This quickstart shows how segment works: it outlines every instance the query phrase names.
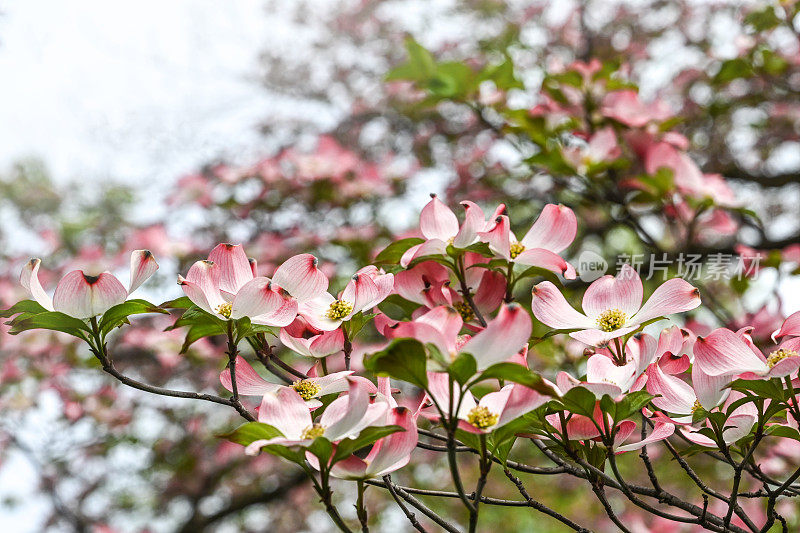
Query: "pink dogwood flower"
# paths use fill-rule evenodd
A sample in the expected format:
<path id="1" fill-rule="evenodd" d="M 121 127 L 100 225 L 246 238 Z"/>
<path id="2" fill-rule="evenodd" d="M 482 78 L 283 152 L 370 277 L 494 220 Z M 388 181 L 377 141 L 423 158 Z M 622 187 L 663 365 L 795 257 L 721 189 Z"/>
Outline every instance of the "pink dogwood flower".
<path id="1" fill-rule="evenodd" d="M 390 406 L 383 425 L 397 425 L 404 429 L 391 434 L 375 442 L 367 456 L 363 458 L 353 455 L 335 464 L 330 471 L 332 476 L 344 479 L 365 479 L 383 476 L 399 469 L 406 465 L 410 460 L 411 454 L 416 447 L 418 440 L 418 431 L 416 423 L 419 411 L 413 413 L 409 408 L 399 406 L 392 396 L 389 378 L 378 378 L 378 391 Z"/>
<path id="2" fill-rule="evenodd" d="M 248 259 L 241 245 L 225 244 L 215 246 L 206 261 L 197 261 L 189 270 L 185 279 L 179 275 L 178 282 L 192 302 L 203 310 L 224 320 L 235 320 L 248 316 L 253 324 L 276 326 L 285 326 L 291 323 L 297 315 L 298 304 L 314 297 L 328 288 L 328 278 L 318 269 L 316 258 L 309 254 L 301 254 L 292 257 L 279 266 L 272 279 L 257 276 L 256 261 Z"/>
<path id="3" fill-rule="evenodd" d="M 275 393 L 283 389 L 291 389 L 297 392 L 311 410 L 318 408 L 323 404 L 317 399 L 329 394 L 344 392 L 348 390 L 348 378 L 354 371 L 342 371 L 321 376 L 317 375 L 316 366 L 312 366 L 307 372 L 308 378 L 298 379 L 289 386 L 269 382 L 259 375 L 251 365 L 241 356 L 236 357 L 236 374 L 237 390 L 240 395 L 249 396 L 263 396 L 270 393 Z M 230 370 L 226 368 L 220 374 L 220 382 L 226 390 L 233 392 Z M 375 388 L 370 381 L 369 385 L 365 384 L 370 392 L 375 392 Z M 356 378 L 359 380 L 368 381 L 364 378 Z"/>
<path id="4" fill-rule="evenodd" d="M 484 231 L 479 231 L 478 234 L 482 241 L 486 242 L 497 257 L 522 265 L 537 266 L 562 275 L 568 279 L 574 279 L 576 275 L 574 267 L 557 254 L 572 244 L 577 232 L 577 220 L 573 211 L 564 205 L 548 204 L 522 239 L 518 240 L 511 231 L 509 218 L 505 215 L 497 215 Z"/>
<path id="5" fill-rule="evenodd" d="M 356 436 L 364 429 L 384 419 L 389 408 L 388 402 L 383 400 L 370 401 L 368 388 L 361 382 L 347 377 L 349 387 L 348 393 L 334 400 L 325 410 L 316 423 L 306 403 L 297 391 L 288 387 L 264 395 L 258 413 L 258 421 L 271 425 L 282 433 L 282 437 L 256 440 L 247 446 L 245 452 L 249 455 L 257 455 L 264 446 L 276 444 L 286 446 L 309 446 L 317 437 L 323 437 L 333 442 Z"/>
<path id="6" fill-rule="evenodd" d="M 406 267 L 416 258 L 432 255 L 445 255 L 448 244 L 458 248 L 465 248 L 479 241 L 478 232 L 483 231 L 487 224 L 483 210 L 476 204 L 469 201 L 464 201 L 460 203 L 465 209 L 465 221 L 460 226 L 456 216 L 448 206 L 439 200 L 436 195 L 432 193 L 431 200 L 421 211 L 419 228 L 426 241 L 410 248 L 403 254 L 400 262 L 401 266 Z M 502 205 L 497 208 L 496 215 L 503 211 L 506 207 Z"/>
<path id="7" fill-rule="evenodd" d="M 558 413 L 547 415 L 546 419 L 555 429 L 559 433 L 570 440 L 600 440 L 602 435 L 600 428 L 611 427 L 613 422 L 610 416 L 603 414 L 599 402 L 596 402 L 592 418 L 572 413 L 564 426 Z M 636 428 L 636 423 L 630 420 L 623 420 L 617 426 L 617 430 L 614 436 L 613 446 L 615 454 L 619 454 L 640 449 L 646 445 L 666 439 L 675 432 L 675 424 L 663 418 L 655 418 L 653 431 L 644 439 L 628 444 L 623 444 Z M 605 415 L 605 427 L 603 419 Z"/>
<path id="8" fill-rule="evenodd" d="M 615 277 L 606 275 L 593 282 L 584 293 L 582 304 L 584 314 L 573 309 L 558 289 L 549 281 L 542 282 L 533 287 L 532 310 L 536 318 L 546 325 L 556 329 L 578 329 L 569 334 L 574 338 L 589 345 L 603 345 L 616 338 L 629 334 L 652 320 L 696 308 L 700 303 L 699 290 L 681 278 L 670 279 L 657 288 L 643 305 L 643 287 L 639 274 L 627 263 Z"/>
<path id="9" fill-rule="evenodd" d="M 148 250 L 136 250 L 131 253 L 130 270 L 130 282 L 127 290 L 115 276 L 108 272 L 104 272 L 96 276 L 88 275 L 83 270 L 74 270 L 65 275 L 58 283 L 52 298 L 44 290 L 38 278 L 38 271 L 41 263 L 41 259 L 32 259 L 24 266 L 20 276 L 20 283 L 40 305 L 49 311 L 57 311 L 79 319 L 86 319 L 105 313 L 108 309 L 125 301 L 130 294 L 155 273 L 158 267 L 154 257 Z"/>
<path id="10" fill-rule="evenodd" d="M 444 306 L 434 308 L 410 322 L 400 322 L 380 328 L 386 338 L 414 338 L 426 344 L 431 343 L 436 347 L 444 358 L 453 362 L 461 352 L 470 353 L 476 360 L 478 369 L 485 369 L 493 364 L 506 361 L 526 346 L 531 333 L 532 327 L 530 316 L 520 305 L 512 303 L 503 305 L 495 318 L 489 321 L 485 328 L 473 336 L 459 334 L 463 326 L 463 320 L 458 312 L 452 308 Z"/>
<path id="11" fill-rule="evenodd" d="M 739 376 L 745 379 L 767 379 L 787 376 L 796 372 L 800 366 L 800 338 L 788 339 L 765 355 L 753 344 L 748 334 L 749 327 L 735 332 L 722 327 L 713 331 L 705 337 L 698 337 L 694 345 L 695 357 L 694 364 L 709 376 Z"/>
<path id="12" fill-rule="evenodd" d="M 519 384 L 508 384 L 498 391 L 489 393 L 485 395 L 477 401 L 470 391 L 466 391 L 462 398 L 456 394 L 452 401 L 456 403 L 461 402 L 457 414 L 459 429 L 476 434 L 488 434 L 508 423 L 546 403 L 551 398 L 534 390 Z M 437 404 L 446 411 L 451 401 L 448 374 L 428 371 L 428 381 L 430 393 L 429 402 Z M 438 412 L 429 409 L 425 416 L 432 420 L 437 420 L 441 417 Z"/>
<path id="13" fill-rule="evenodd" d="M 677 376 L 665 373 L 659 364 L 653 363 L 648 367 L 646 388 L 649 393 L 657 396 L 651 401 L 656 407 L 670 414 L 670 418 L 678 424 L 691 424 L 693 413 L 700 408 L 710 411 L 724 402 L 730 391 L 726 386 L 731 380 L 707 375 L 702 370 L 695 366 L 692 370 L 692 385 Z"/>
<path id="14" fill-rule="evenodd" d="M 428 309 L 443 305 L 449 305 L 459 311 L 465 323 L 477 324 L 475 312 L 459 292 L 453 289 L 449 269 L 434 261 L 424 261 L 407 270 L 398 272 L 395 276 L 395 292 L 407 300 L 424 305 Z M 477 253 L 469 252 L 464 254 L 465 282 L 475 305 L 483 317 L 495 311 L 502 302 L 506 288 L 505 276 L 498 272 L 473 266 L 486 262 L 486 258 Z"/>
<path id="15" fill-rule="evenodd" d="M 282 328 L 279 334 L 279 338 L 286 347 L 295 352 L 308 357 L 323 358 L 343 350 L 344 346 L 344 335 L 341 329 L 337 329 L 330 331 L 320 331 L 310 326 L 302 316 L 298 316 L 291 324 Z"/>
<path id="16" fill-rule="evenodd" d="M 606 127 L 596 132 L 585 146 L 575 146 L 565 147 L 562 151 L 563 156 L 567 163 L 581 174 L 585 174 L 590 166 L 605 162 L 616 160 L 621 154 L 621 151 L 617 142 L 616 132 L 610 127 Z"/>
<path id="17" fill-rule="evenodd" d="M 621 90 L 608 93 L 603 99 L 600 111 L 604 116 L 611 118 L 631 127 L 641 127 L 646 125 L 650 122 L 660 122 L 672 116 L 671 111 L 665 103 L 660 100 L 647 104 L 641 101 L 637 92 L 633 90 Z"/>
<path id="18" fill-rule="evenodd" d="M 358 270 L 337 299 L 327 292 L 323 292 L 316 297 L 300 304 L 299 313 L 306 320 L 308 324 L 320 331 L 334 331 L 359 312 L 371 309 L 381 302 L 392 292 L 394 281 L 393 275 L 385 273 L 374 266 L 368 266 Z"/>

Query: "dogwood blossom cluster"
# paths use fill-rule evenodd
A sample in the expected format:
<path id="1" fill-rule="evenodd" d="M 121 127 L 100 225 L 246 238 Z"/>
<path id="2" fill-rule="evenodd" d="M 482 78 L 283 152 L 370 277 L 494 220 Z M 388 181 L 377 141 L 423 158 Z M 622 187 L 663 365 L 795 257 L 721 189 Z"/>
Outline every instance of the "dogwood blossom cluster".
<path id="1" fill-rule="evenodd" d="M 375 263 L 356 270 L 341 291 L 334 292 L 315 255 L 305 253 L 292 256 L 266 275 L 240 245 L 222 243 L 176 279 L 185 296 L 157 306 L 129 296 L 159 268 L 152 253 L 142 249 L 132 252 L 128 289 L 110 271 L 94 275 L 77 269 L 63 277 L 51 298 L 39 281 L 40 260 L 34 258 L 23 267 L 20 281 L 32 297 L 6 311 L 13 333 L 42 328 L 66 332 L 85 341 L 105 372 L 142 391 L 211 401 L 232 407 L 248 421 L 225 436 L 250 456 L 269 453 L 300 465 L 312 479 L 333 520 L 341 527 L 345 521 L 331 505 L 329 477 L 357 481 L 361 496 L 366 480 L 394 490 L 388 475 L 410 464 L 421 447 L 446 451 L 456 493 L 473 516 L 480 501 L 464 490 L 456 454 L 467 449 L 476 454 L 484 480 L 494 462 L 507 465 L 513 449 L 523 447 L 557 450 L 567 465 L 577 465 L 591 477 L 610 464 L 617 475 L 614 456 L 663 442 L 685 443 L 729 456 L 734 446 L 745 449 L 768 434 L 800 440 L 800 417 L 795 394 L 800 366 L 800 312 L 788 317 L 772 335 L 773 347 L 758 349 L 748 327 L 732 330 L 722 327 L 699 336 L 687 324 L 686 314 L 701 306 L 700 290 L 678 277 L 657 285 L 647 297 L 640 275 L 628 265 L 585 286 L 580 309 L 564 295 L 564 285 L 579 282 L 565 252 L 578 234 L 576 216 L 568 206 L 547 204 L 520 240 L 511 230 L 511 214 L 503 204 L 488 215 L 475 203 L 464 200 L 461 218 L 434 195 L 420 214 L 420 236 L 395 241 L 376 256 Z M 187 331 L 183 349 L 202 338 L 219 336 L 227 341 L 219 381 L 225 396 L 159 389 L 124 377 L 115 367 L 105 337 L 128 324 L 130 316 L 143 313 L 173 313 L 176 321 L 169 329 Z M 560 336 L 582 345 L 586 359 L 577 367 L 544 376 L 537 372 L 537 345 Z M 361 359 L 353 357 L 360 337 L 374 336 Z M 276 354 L 277 342 L 287 350 Z"/>

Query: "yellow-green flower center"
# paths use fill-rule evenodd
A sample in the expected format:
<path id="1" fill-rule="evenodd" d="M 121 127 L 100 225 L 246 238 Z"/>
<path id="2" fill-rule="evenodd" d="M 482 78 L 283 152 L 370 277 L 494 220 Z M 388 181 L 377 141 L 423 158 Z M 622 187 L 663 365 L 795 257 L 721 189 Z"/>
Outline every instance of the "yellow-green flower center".
<path id="1" fill-rule="evenodd" d="M 307 401 L 313 398 L 321 391 L 321 387 L 314 380 L 306 379 L 298 380 L 293 383 L 292 387 L 303 399 Z"/>
<path id="2" fill-rule="evenodd" d="M 224 302 L 226 303 L 221 304 L 216 308 L 216 312 L 226 318 L 230 318 L 232 309 L 232 303 L 228 302 Z"/>
<path id="3" fill-rule="evenodd" d="M 318 423 L 314 423 L 303 431 L 302 436 L 303 439 L 314 439 L 320 437 L 324 434 L 324 429 L 322 425 Z"/>
<path id="4" fill-rule="evenodd" d="M 619 329 L 623 327 L 627 319 L 627 314 L 618 309 L 612 309 L 602 312 L 597 319 L 598 328 L 605 332 L 611 332 Z"/>
<path id="5" fill-rule="evenodd" d="M 487 408 L 484 406 L 476 406 L 467 414 L 467 421 L 478 429 L 485 429 L 497 424 L 499 417 L 497 414 L 493 413 Z"/>
<path id="6" fill-rule="evenodd" d="M 515 242 L 510 244 L 510 255 L 511 259 L 514 259 L 520 255 L 526 249 L 524 245 L 518 242 Z"/>
<path id="7" fill-rule="evenodd" d="M 353 311 L 353 304 L 346 301 L 341 300 L 337 300 L 330 304 L 330 307 L 326 314 L 327 318 L 334 320 L 338 320 L 342 319 L 348 315 Z"/>
<path id="8" fill-rule="evenodd" d="M 785 359 L 792 357 L 797 357 L 799 356 L 798 352 L 781 348 L 769 354 L 767 361 L 767 366 L 772 369 L 776 364 Z"/>
<path id="9" fill-rule="evenodd" d="M 475 318 L 475 315 L 470 305 L 465 302 L 457 302 L 452 305 L 460 315 L 464 323 L 469 322 Z"/>
<path id="10" fill-rule="evenodd" d="M 702 409 L 702 405 L 700 404 L 699 400 L 695 400 L 695 401 L 691 409 L 692 413 L 695 413 L 698 409 Z"/>

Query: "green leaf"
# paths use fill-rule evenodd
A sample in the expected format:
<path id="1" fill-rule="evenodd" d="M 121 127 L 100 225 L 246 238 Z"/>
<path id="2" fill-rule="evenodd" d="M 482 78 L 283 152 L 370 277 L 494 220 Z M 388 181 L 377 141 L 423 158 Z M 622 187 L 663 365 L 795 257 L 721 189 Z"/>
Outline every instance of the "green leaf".
<path id="1" fill-rule="evenodd" d="M 546 269 L 540 267 L 532 266 L 523 271 L 523 272 L 515 276 L 515 279 L 518 280 L 530 277 L 541 277 L 559 287 L 563 287 L 562 282 L 556 274 Z"/>
<path id="2" fill-rule="evenodd" d="M 475 359 L 471 354 L 465 353 L 460 353 L 456 359 L 448 366 L 448 371 L 453 378 L 459 383 L 463 385 L 467 383 L 477 372 L 477 364 Z"/>
<path id="3" fill-rule="evenodd" d="M 228 334 L 220 324 L 210 323 L 206 324 L 197 324 L 190 327 L 187 333 L 183 344 L 180 351 L 181 354 L 186 353 L 191 345 L 202 338 L 211 336 Z"/>
<path id="4" fill-rule="evenodd" d="M 224 332 L 227 322 L 195 306 L 194 306 L 183 312 L 183 313 L 173 324 L 165 329 L 165 331 L 173 330 L 183 326 L 206 325 L 217 324 Z"/>
<path id="5" fill-rule="evenodd" d="M 591 418 L 593 417 L 596 400 L 594 393 L 582 387 L 577 386 L 569 390 L 560 400 L 566 409 L 573 413 L 583 415 Z"/>
<path id="6" fill-rule="evenodd" d="M 427 363 L 424 346 L 418 341 L 414 339 L 396 339 L 386 348 L 379 352 L 366 356 L 363 362 L 365 369 L 376 373 L 390 376 L 417 386 L 423 389 L 427 389 L 428 382 L 426 373 Z"/>
<path id="7" fill-rule="evenodd" d="M 639 413 L 655 396 L 652 395 L 644 390 L 627 393 L 616 405 L 616 410 L 614 418 L 615 421 L 620 421 Z"/>
<path id="8" fill-rule="evenodd" d="M 386 315 L 395 320 L 410 320 L 414 311 L 421 306 L 414 302 L 409 301 L 396 294 L 391 294 L 378 305 L 378 308 Z"/>
<path id="9" fill-rule="evenodd" d="M 276 427 L 260 422 L 248 422 L 228 433 L 216 435 L 218 438 L 222 438 L 241 445 L 246 446 L 257 440 L 270 439 L 277 437 L 285 437 Z"/>
<path id="10" fill-rule="evenodd" d="M 423 243 L 426 240 L 416 237 L 410 237 L 393 242 L 377 254 L 374 263 L 377 264 L 398 264 L 403 254 L 413 246 Z"/>
<path id="11" fill-rule="evenodd" d="M 544 381 L 542 377 L 520 364 L 508 362 L 502 362 L 493 365 L 484 370 L 472 383 L 474 384 L 485 380 L 492 379 L 503 380 L 523 385 L 535 390 L 540 393 L 551 396 L 557 396 L 556 391 Z"/>
<path id="12" fill-rule="evenodd" d="M 484 242 L 478 242 L 470 245 L 464 248 L 458 250 L 473 252 L 478 253 L 485 257 L 492 258 L 495 254 L 490 248 L 488 244 Z"/>
<path id="13" fill-rule="evenodd" d="M 178 298 L 164 302 L 158 306 L 167 309 L 188 309 L 194 306 L 194 304 L 187 296 L 183 296 Z"/>
<path id="14" fill-rule="evenodd" d="M 772 399 L 778 401 L 784 401 L 784 390 L 782 385 L 778 379 L 777 383 L 773 380 L 751 380 L 737 379 L 730 384 L 730 388 L 733 390 L 746 393 L 751 393 L 759 397 Z"/>
<path id="15" fill-rule="evenodd" d="M 358 312 L 348 322 L 346 326 L 348 328 L 349 338 L 354 339 L 358 335 L 365 325 L 371 321 L 376 315 L 376 313 L 370 313 Z"/>
<path id="16" fill-rule="evenodd" d="M 329 462 L 333 453 L 333 445 L 326 437 L 317 437 L 305 449 L 318 458 L 321 465 L 329 464 Z"/>
<path id="17" fill-rule="evenodd" d="M 168 314 L 168 311 L 142 299 L 132 299 L 112 307 L 105 312 L 99 322 L 99 328 L 102 333 L 107 333 L 127 320 L 127 317 L 135 314 L 156 313 Z"/>
<path id="18" fill-rule="evenodd" d="M 17 334 L 23 331 L 34 329 L 44 329 L 63 332 L 75 336 L 79 338 L 83 338 L 83 332 L 90 332 L 89 328 L 85 322 L 81 320 L 59 312 L 46 311 L 35 315 L 24 314 L 7 323 L 11 325 L 10 334 Z"/>
<path id="19" fill-rule="evenodd" d="M 378 440 L 398 431 L 405 431 L 404 427 L 397 425 L 390 425 L 388 426 L 378 426 L 365 428 L 356 438 L 352 438 L 344 439 L 337 444 L 336 451 L 331 461 L 332 464 L 347 458 L 352 454 L 357 451 L 373 444 Z"/>
<path id="20" fill-rule="evenodd" d="M 767 435 L 785 438 L 790 438 L 795 440 L 800 441 L 800 432 L 792 427 L 776 424 L 767 427 L 765 431 Z"/>
<path id="21" fill-rule="evenodd" d="M 762 10 L 749 13 L 744 19 L 745 24 L 752 26 L 756 31 L 761 32 L 772 29 L 778 26 L 782 22 L 776 14 L 774 6 L 768 5 Z"/>
<path id="22" fill-rule="evenodd" d="M 719 70 L 712 80 L 719 84 L 726 84 L 738 78 L 744 78 L 752 75 L 752 68 L 748 61 L 742 58 L 734 58 L 723 62 Z"/>
<path id="23" fill-rule="evenodd" d="M 604 394 L 600 400 L 600 407 L 602 412 L 608 414 L 612 419 L 616 419 L 617 406 L 613 399 L 607 394 Z"/>
<path id="24" fill-rule="evenodd" d="M 408 55 L 408 61 L 392 70 L 387 74 L 385 80 L 390 81 L 403 80 L 424 81 L 430 79 L 434 74 L 436 66 L 436 61 L 432 54 L 411 37 L 407 37 L 405 44 Z"/>
<path id="25" fill-rule="evenodd" d="M 33 315 L 42 313 L 48 311 L 42 305 L 35 301 L 29 299 L 18 302 L 7 309 L 0 311 L 0 318 L 7 318 L 15 315 L 25 313 L 23 314 Z"/>

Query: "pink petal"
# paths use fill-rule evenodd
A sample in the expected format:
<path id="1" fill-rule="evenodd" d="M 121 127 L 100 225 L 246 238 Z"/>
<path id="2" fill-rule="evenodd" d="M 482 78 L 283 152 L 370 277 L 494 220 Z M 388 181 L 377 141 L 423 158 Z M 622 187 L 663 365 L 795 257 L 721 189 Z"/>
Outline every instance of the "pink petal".
<path id="1" fill-rule="evenodd" d="M 220 267 L 211 261 L 197 261 L 190 267 L 185 280 L 178 279 L 188 297 L 197 305 L 207 311 L 215 314 L 218 306 L 226 302 L 219 290 L 220 278 Z"/>
<path id="2" fill-rule="evenodd" d="M 493 223 L 490 223 L 484 231 L 478 232 L 478 235 L 482 241 L 488 243 L 491 250 L 505 259 L 510 260 L 510 227 L 509 218 L 503 214 L 495 218 Z"/>
<path id="3" fill-rule="evenodd" d="M 484 369 L 493 364 L 505 361 L 525 346 L 530 338 L 532 327 L 531 319 L 527 311 L 520 305 L 512 303 L 502 306 L 496 318 L 490 321 L 485 329 L 474 336 L 462 347 L 460 351 L 472 354 L 476 359 L 479 369 Z"/>
<path id="4" fill-rule="evenodd" d="M 591 328 L 596 327 L 596 322 L 572 308 L 557 288 L 550 281 L 545 281 L 534 286 L 532 292 L 533 296 L 531 305 L 534 316 L 542 323 L 556 329 L 568 329 Z"/>
<path id="5" fill-rule="evenodd" d="M 535 409 L 547 402 L 550 398 L 541 394 L 534 390 L 519 384 L 510 385 L 510 392 L 501 411 L 500 416 L 495 428 L 502 426 Z"/>
<path id="6" fill-rule="evenodd" d="M 588 384 L 612 384 L 616 386 L 623 392 L 628 390 L 633 383 L 636 377 L 636 363 L 631 358 L 624 366 L 619 366 L 605 355 L 597 353 L 591 356 L 587 362 L 587 380 Z"/>
<path id="7" fill-rule="evenodd" d="M 251 323 L 264 325 L 281 327 L 289 325 L 297 316 L 298 308 L 298 302 L 274 287 L 271 281 L 265 277 L 257 277 L 248 282 L 239 289 L 233 301 L 230 315 L 232 319 L 238 319 L 246 316 L 250 318 Z"/>
<path id="8" fill-rule="evenodd" d="M 367 471 L 371 476 L 380 476 L 391 472 L 403 466 L 409 461 L 410 457 L 418 442 L 418 433 L 415 419 L 410 411 L 404 407 L 395 407 L 389 412 L 388 425 L 396 425 L 401 426 L 403 430 L 389 435 L 378 441 L 367 456 L 366 460 L 369 464 Z"/>
<path id="9" fill-rule="evenodd" d="M 656 318 L 690 310 L 699 306 L 701 302 L 699 290 L 681 278 L 675 278 L 667 281 L 658 287 L 644 304 L 639 311 L 631 320 L 641 324 L 650 320 Z"/>
<path id="10" fill-rule="evenodd" d="M 418 317 L 415 322 L 421 324 L 427 324 L 431 326 L 441 333 L 448 342 L 448 347 L 452 349 L 455 345 L 455 340 L 461 330 L 463 323 L 461 316 L 452 308 L 445 306 L 439 306 Z"/>
<path id="11" fill-rule="evenodd" d="M 88 276 L 78 269 L 67 274 L 57 285 L 53 299 L 53 307 L 55 311 L 61 312 L 73 317 L 83 319 L 99 315 L 116 305 L 125 301 L 127 297 L 127 291 L 117 278 L 109 273 L 103 273 L 98 276 Z"/>
<path id="12" fill-rule="evenodd" d="M 573 211 L 564 205 L 547 204 L 543 209 L 540 215 L 520 242 L 528 249 L 535 248 L 545 249 L 555 253 L 560 252 L 569 246 L 573 241 L 577 232 L 577 220 Z"/>
<path id="13" fill-rule="evenodd" d="M 698 400 L 702 407 L 707 410 L 711 410 L 724 402 L 731 390 L 727 387 L 734 377 L 730 375 L 710 376 L 704 373 L 697 364 L 692 367 L 692 384 Z"/>
<path id="14" fill-rule="evenodd" d="M 257 269 L 258 271 L 257 264 L 257 260 L 253 258 L 248 258 L 248 261 L 251 271 L 253 277 L 257 277 L 258 276 Z"/>
<path id="15" fill-rule="evenodd" d="M 465 220 L 454 239 L 453 246 L 457 248 L 464 248 L 476 242 L 478 238 L 477 232 L 483 230 L 486 224 L 485 216 L 481 208 L 476 204 L 470 201 L 462 201 L 461 204 L 465 210 Z"/>
<path id="16" fill-rule="evenodd" d="M 242 245 L 235 245 L 227 243 L 223 243 L 216 246 L 209 255 L 209 260 L 219 266 L 219 283 L 218 288 L 231 294 L 236 294 L 244 284 L 253 279 L 252 269 L 244 251 Z"/>
<path id="17" fill-rule="evenodd" d="M 273 276 L 272 281 L 288 292 L 301 303 L 314 298 L 325 292 L 328 287 L 328 280 L 324 273 L 317 268 L 318 261 L 312 254 L 299 254 L 290 258 L 280 265 Z"/>
<path id="18" fill-rule="evenodd" d="M 782 323 L 781 327 L 772 334 L 773 342 L 784 336 L 800 336 L 800 310 L 791 315 Z"/>
<path id="19" fill-rule="evenodd" d="M 450 208 L 440 201 L 435 195 L 431 195 L 432 199 L 422 210 L 420 216 L 420 230 L 426 239 L 438 239 L 445 242 L 451 238 L 455 237 L 459 230 L 459 226 L 457 218 Z"/>
<path id="20" fill-rule="evenodd" d="M 641 375 L 654 360 L 656 356 L 658 343 L 651 335 L 643 333 L 630 338 L 626 346 L 626 352 L 630 359 L 635 360 L 636 370 L 636 375 Z"/>
<path id="21" fill-rule="evenodd" d="M 630 265 L 625 264 L 615 278 L 609 275 L 601 277 L 591 284 L 584 294 L 582 304 L 584 312 L 591 317 L 595 317 L 608 310 L 618 309 L 625 313 L 629 319 L 640 309 L 643 295 L 643 286 L 638 274 Z"/>
<path id="22" fill-rule="evenodd" d="M 355 274 L 348 283 L 343 292 L 340 299 L 349 302 L 353 304 L 353 310 L 350 316 L 360 311 L 368 309 L 375 306 L 374 301 L 382 301 L 381 294 L 381 290 L 372 278 L 366 274 Z"/>
<path id="23" fill-rule="evenodd" d="M 367 470 L 368 464 L 362 459 L 354 455 L 351 456 L 334 464 L 329 474 L 340 479 L 356 480 L 365 479 L 373 476 L 367 474 Z"/>
<path id="24" fill-rule="evenodd" d="M 636 422 L 629 420 L 622 420 L 617 426 L 617 431 L 614 438 L 614 445 L 615 447 L 625 441 L 633 432 L 636 428 Z"/>
<path id="25" fill-rule="evenodd" d="M 135 250 L 131 253 L 130 268 L 130 282 L 128 292 L 130 294 L 155 273 L 159 267 L 155 259 L 149 250 Z"/>
<path id="26" fill-rule="evenodd" d="M 342 350 L 344 341 L 343 332 L 339 329 L 315 335 L 309 338 L 297 337 L 291 335 L 286 328 L 282 328 L 279 334 L 280 341 L 288 348 L 302 355 L 310 357 L 321 358 L 335 353 Z"/>
<path id="27" fill-rule="evenodd" d="M 20 277 L 20 283 L 31 295 L 38 303 L 48 310 L 53 312 L 53 303 L 52 299 L 44 290 L 38 278 L 38 271 L 42 260 L 32 258 L 23 268 Z"/>
<path id="28" fill-rule="evenodd" d="M 455 353 L 455 338 L 446 337 L 441 330 L 430 324 L 414 321 L 416 322 L 401 322 L 384 330 L 384 336 L 391 339 L 406 338 L 412 338 L 418 340 L 424 344 L 430 343 L 437 347 L 444 357 L 452 357 Z"/>
<path id="29" fill-rule="evenodd" d="M 495 311 L 502 302 L 506 288 L 506 278 L 500 273 L 495 271 L 485 270 L 482 275 L 480 282 L 473 297 L 473 301 L 478 309 L 485 315 Z"/>
<path id="30" fill-rule="evenodd" d="M 515 262 L 522 265 L 536 266 L 564 276 L 567 279 L 575 279 L 575 273 L 574 268 L 561 257 L 555 253 L 542 248 L 531 248 L 525 250 L 514 259 Z"/>
<path id="31" fill-rule="evenodd" d="M 300 439 L 303 431 L 312 424 L 312 418 L 306 403 L 298 393 L 290 387 L 281 387 L 277 392 L 264 395 L 258 411 L 258 421 L 271 425 L 280 431 L 288 439 Z"/>
<path id="32" fill-rule="evenodd" d="M 422 243 L 414 246 L 407 250 L 401 258 L 401 266 L 406 267 L 414 260 L 427 256 L 440 256 L 446 254 L 447 242 L 440 239 L 430 239 Z"/>
<path id="33" fill-rule="evenodd" d="M 366 413 L 369 405 L 369 395 L 365 386 L 356 380 L 347 377 L 349 388 L 348 394 L 336 399 L 330 404 L 321 417 L 320 422 L 326 429 L 324 434 L 331 440 L 337 440 L 346 436 L 359 424 Z"/>
<path id="34" fill-rule="evenodd" d="M 725 328 L 719 328 L 704 338 L 699 336 L 694 345 L 695 365 L 706 374 L 710 376 L 715 376 L 739 374 L 744 372 L 765 373 L 768 369 L 764 359 L 760 357 L 746 344 L 742 338 L 735 333 Z"/>
<path id="35" fill-rule="evenodd" d="M 664 421 L 657 421 L 651 433 L 644 439 L 638 442 L 626 445 L 620 446 L 616 448 L 616 453 L 621 453 L 629 451 L 637 450 L 648 444 L 666 439 L 674 433 L 675 429 L 675 425 Z"/>
<path id="36" fill-rule="evenodd" d="M 426 294 L 433 286 L 444 281 L 449 282 L 449 276 L 447 268 L 443 265 L 434 261 L 424 261 L 416 265 L 410 269 L 398 272 L 394 277 L 394 290 L 403 298 L 410 301 L 425 305 L 430 301 Z"/>
<path id="37" fill-rule="evenodd" d="M 328 318 L 327 314 L 330 309 L 331 304 L 337 300 L 328 293 L 324 292 L 315 298 L 300 303 L 298 313 L 314 328 L 321 331 L 332 331 L 338 328 L 342 324 L 342 319 L 333 320 Z"/>
<path id="38" fill-rule="evenodd" d="M 651 401 L 657 407 L 671 413 L 683 415 L 692 413 L 696 396 L 692 387 L 681 379 L 664 373 L 656 363 L 648 367 L 646 388 L 649 393 L 655 395 L 660 395 Z"/>
<path id="39" fill-rule="evenodd" d="M 280 389 L 280 385 L 268 382 L 262 378 L 244 358 L 237 356 L 236 361 L 236 374 L 237 390 L 239 394 L 247 396 L 262 396 L 268 393 L 273 393 Z M 225 368 L 220 375 L 220 382 L 226 390 L 233 392 L 232 387 L 232 383 L 229 369 Z"/>
<path id="40" fill-rule="evenodd" d="M 351 376 L 351 380 L 355 380 L 366 388 L 368 393 L 373 393 L 377 392 L 376 387 L 368 380 L 359 376 L 352 376 L 354 372 L 350 370 L 336 372 L 314 378 L 314 382 L 321 387 L 318 396 L 323 396 L 329 394 L 349 391 L 350 383 L 347 378 Z"/>
<path id="41" fill-rule="evenodd" d="M 372 300 L 363 304 L 365 310 L 373 308 L 385 299 L 394 290 L 394 275 L 390 273 L 386 273 L 373 265 L 369 265 L 358 270 L 356 274 L 360 276 L 365 275 L 369 276 L 378 288 L 378 295 Z"/>

